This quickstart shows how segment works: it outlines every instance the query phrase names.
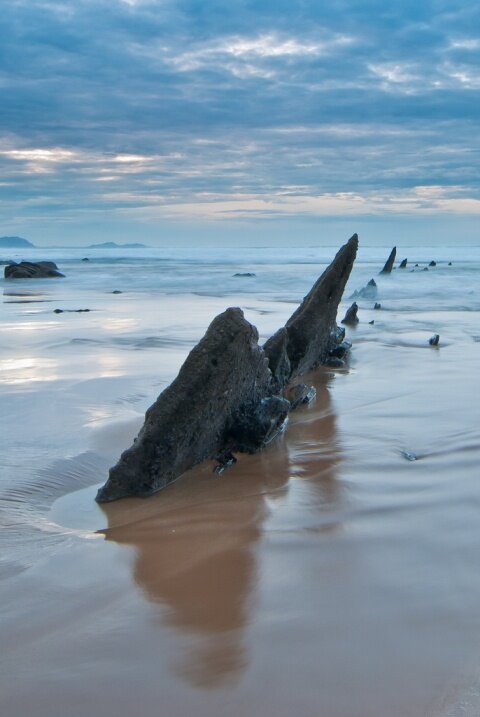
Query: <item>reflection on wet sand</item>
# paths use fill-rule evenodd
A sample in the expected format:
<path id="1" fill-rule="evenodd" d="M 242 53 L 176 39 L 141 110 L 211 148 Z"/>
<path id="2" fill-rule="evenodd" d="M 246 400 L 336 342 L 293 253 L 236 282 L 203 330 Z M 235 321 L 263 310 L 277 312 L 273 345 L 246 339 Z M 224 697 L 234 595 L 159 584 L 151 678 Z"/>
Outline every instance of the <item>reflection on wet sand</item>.
<path id="1" fill-rule="evenodd" d="M 135 547 L 134 578 L 148 599 L 167 608 L 167 623 L 187 632 L 193 646 L 179 671 L 188 681 L 201 686 L 213 686 L 236 678 L 247 664 L 244 629 L 252 622 L 256 583 L 262 578 L 258 573 L 258 554 L 263 528 L 269 513 L 268 501 L 282 498 L 294 479 L 308 483 L 309 510 L 337 507 L 342 497 L 335 477 L 340 457 L 328 386 L 330 374 L 319 372 L 309 379 L 318 388 L 315 404 L 294 413 L 285 435 L 264 452 L 253 456 L 241 456 L 237 464 L 220 477 L 212 473 L 212 464 L 208 463 L 194 470 L 163 492 L 148 500 L 130 499 L 111 504 L 100 504 L 107 516 L 109 528 L 104 531 L 107 540 Z"/>

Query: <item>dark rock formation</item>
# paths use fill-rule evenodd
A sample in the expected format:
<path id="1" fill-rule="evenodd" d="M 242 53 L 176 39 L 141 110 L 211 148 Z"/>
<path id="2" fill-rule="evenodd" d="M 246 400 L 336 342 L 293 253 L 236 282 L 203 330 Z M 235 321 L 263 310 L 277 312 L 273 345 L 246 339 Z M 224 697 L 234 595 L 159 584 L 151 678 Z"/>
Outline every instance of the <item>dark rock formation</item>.
<path id="1" fill-rule="evenodd" d="M 396 247 L 394 247 L 391 252 L 380 274 L 390 274 L 393 268 L 394 263 L 396 255 Z"/>
<path id="2" fill-rule="evenodd" d="M 430 267 L 435 267 L 436 265 L 436 263 L 433 259 L 429 264 Z"/>
<path id="3" fill-rule="evenodd" d="M 220 473 L 234 461 L 234 451 L 254 453 L 272 441 L 285 427 L 292 404 L 281 394 L 291 379 L 322 363 L 334 361 L 344 364 L 342 358 L 351 346 L 344 341 L 345 331 L 336 325 L 337 308 L 356 256 L 358 238 L 355 234 L 341 250 L 285 325 L 261 349 L 256 328 L 246 321 L 240 308 L 230 308 L 214 319 L 203 338 L 190 353 L 173 382 L 147 411 L 144 425 L 132 446 L 123 453 L 118 462 L 110 471 L 106 484 L 98 491 L 97 501 L 105 502 L 128 496 L 148 496 L 163 488 L 189 469 L 208 458 L 216 458 L 219 463 L 216 472 Z M 295 406 L 313 399 L 311 386 L 299 386 L 288 393 Z"/>
<path id="4" fill-rule="evenodd" d="M 373 278 L 366 284 L 366 286 L 359 290 L 357 290 L 351 295 L 351 299 L 359 298 L 368 299 L 372 299 L 376 298 L 378 290 L 377 284 Z"/>
<path id="5" fill-rule="evenodd" d="M 342 324 L 353 326 L 360 322 L 357 315 L 358 310 L 358 306 L 355 301 L 349 308 L 346 313 L 344 318 L 341 322 Z"/>
<path id="6" fill-rule="evenodd" d="M 381 308 L 381 304 L 377 302 L 376 302 L 374 306 L 375 311 L 376 310 L 380 310 Z"/>
<path id="7" fill-rule="evenodd" d="M 4 272 L 5 278 L 17 279 L 20 278 L 39 278 L 64 277 L 54 262 L 42 261 L 44 262 L 29 262 L 23 261 L 19 263 L 13 263 L 6 266 Z"/>
<path id="8" fill-rule="evenodd" d="M 316 390 L 313 386 L 309 386 L 305 384 L 297 384 L 293 386 L 286 392 L 286 396 L 291 405 L 290 410 L 294 410 L 300 406 L 311 403 L 316 398 Z"/>
<path id="9" fill-rule="evenodd" d="M 449 261 L 448 266 L 452 266 L 452 262 L 450 262 Z"/>
<path id="10" fill-rule="evenodd" d="M 123 453 L 117 465 L 110 470 L 108 481 L 98 492 L 97 501 L 110 501 L 129 495 L 147 496 L 160 490 L 187 470 L 207 458 L 225 451 L 242 450 L 253 451 L 272 438 L 285 422 L 290 404 L 285 399 L 272 395 L 272 379 L 266 356 L 258 344 L 258 333 L 255 327 L 246 321 L 241 310 L 237 308 L 230 308 L 214 319 L 203 338 L 190 353 L 176 378 L 147 411 L 144 425 L 133 445 Z"/>
<path id="11" fill-rule="evenodd" d="M 54 310 L 54 313 L 58 314 L 63 313 L 79 313 L 90 312 L 90 309 L 79 309 L 75 310 L 69 309 L 65 310 L 59 309 L 58 308 Z"/>
<path id="12" fill-rule="evenodd" d="M 370 325 L 374 325 L 375 321 L 374 323 L 374 320 L 372 320 L 367 323 Z"/>
<path id="13" fill-rule="evenodd" d="M 257 275 L 254 273 L 250 272 L 247 272 L 243 273 L 236 273 L 232 276 L 237 277 L 254 277 Z"/>
<path id="14" fill-rule="evenodd" d="M 402 260 L 399 266 L 399 268 L 401 268 L 402 269 L 407 267 L 407 258 L 404 258 L 406 259 Z"/>
<path id="15" fill-rule="evenodd" d="M 121 294 L 124 293 L 120 290 L 114 290 L 110 293 L 115 294 Z"/>
<path id="16" fill-rule="evenodd" d="M 438 346 L 440 337 L 438 334 L 434 334 L 429 340 L 429 344 L 432 346 Z"/>
<path id="17" fill-rule="evenodd" d="M 339 251 L 333 261 L 316 282 L 299 307 L 292 315 L 283 328 L 278 331 L 265 343 L 264 348 L 277 386 L 282 388 L 292 379 L 325 362 L 331 351 L 344 339 L 344 334 L 336 324 L 338 305 L 351 272 L 358 246 L 358 237 L 355 233 Z"/>

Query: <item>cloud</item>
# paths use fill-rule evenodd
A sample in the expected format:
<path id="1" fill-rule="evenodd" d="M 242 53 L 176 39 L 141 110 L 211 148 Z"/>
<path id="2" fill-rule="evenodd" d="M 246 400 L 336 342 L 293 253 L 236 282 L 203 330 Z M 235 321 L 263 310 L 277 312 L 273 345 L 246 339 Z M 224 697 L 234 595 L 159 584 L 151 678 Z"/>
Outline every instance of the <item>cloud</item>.
<path id="1" fill-rule="evenodd" d="M 477 4 L 442 0 L 386 4 L 375 0 L 333 0 L 326 6 L 295 0 L 249 4 L 234 0 L 227 7 L 216 0 L 201 4 L 188 0 L 42 0 L 4 0 L 0 25 L 3 40 L 0 62 L 0 84 L 3 98 L 0 122 L 0 200 L 11 229 L 22 216 L 75 217 L 104 212 L 140 216 L 145 209 L 153 224 L 160 217 L 229 220 L 233 217 L 315 216 L 387 213 L 478 212 L 479 92 L 480 39 L 471 31 L 480 21 Z M 428 200 L 418 187 L 444 187 Z"/>

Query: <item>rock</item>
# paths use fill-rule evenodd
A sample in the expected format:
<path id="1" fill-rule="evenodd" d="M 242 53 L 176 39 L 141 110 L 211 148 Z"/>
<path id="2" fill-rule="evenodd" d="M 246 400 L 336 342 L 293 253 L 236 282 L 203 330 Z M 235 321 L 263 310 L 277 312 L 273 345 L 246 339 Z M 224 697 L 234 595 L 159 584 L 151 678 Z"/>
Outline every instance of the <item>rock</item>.
<path id="1" fill-rule="evenodd" d="M 358 306 L 355 301 L 347 311 L 344 318 L 341 323 L 352 326 L 360 322 L 357 315 L 358 310 Z"/>
<path id="2" fill-rule="evenodd" d="M 113 289 L 112 294 L 121 294 L 124 293 L 120 290 L 114 290 Z"/>
<path id="3" fill-rule="evenodd" d="M 343 359 L 348 352 L 352 346 L 351 342 L 347 341 L 343 341 L 336 346 L 330 351 L 329 356 L 338 358 Z"/>
<path id="4" fill-rule="evenodd" d="M 358 237 L 355 233 L 339 251 L 330 265 L 317 281 L 285 325 L 266 342 L 264 347 L 277 387 L 282 388 L 292 379 L 325 362 L 334 348 L 343 341 L 345 332 L 337 326 L 336 321 L 338 306 L 354 262 L 358 246 Z"/>
<path id="5" fill-rule="evenodd" d="M 351 296 L 352 299 L 357 298 L 372 299 L 376 298 L 378 289 L 377 285 L 373 277 L 366 285 L 366 286 L 359 290 L 356 290 Z"/>
<path id="6" fill-rule="evenodd" d="M 57 314 L 64 313 L 64 310 L 60 309 L 55 309 L 54 312 L 55 313 Z"/>
<path id="7" fill-rule="evenodd" d="M 345 366 L 345 362 L 344 360 L 334 356 L 329 356 L 325 361 L 325 365 L 332 368 L 341 368 Z"/>
<path id="8" fill-rule="evenodd" d="M 419 264 L 417 263 L 416 262 L 415 267 L 419 267 Z"/>
<path id="9" fill-rule="evenodd" d="M 429 340 L 429 344 L 432 346 L 438 346 L 440 337 L 438 334 L 434 334 Z"/>
<path id="10" fill-rule="evenodd" d="M 236 273 L 232 276 L 237 277 L 255 277 L 256 275 L 255 273 L 247 272 L 243 273 Z"/>
<path id="11" fill-rule="evenodd" d="M 116 465 L 110 469 L 108 480 L 98 492 L 96 501 L 105 502 L 128 496 L 148 496 L 160 490 L 191 468 L 208 458 L 217 458 L 220 472 L 230 463 L 235 452 L 256 452 L 273 440 L 286 426 L 291 403 L 281 394 L 291 379 L 327 360 L 343 363 L 333 352 L 345 354 L 351 345 L 344 341 L 345 330 L 336 325 L 337 309 L 357 252 L 358 238 L 355 234 L 339 252 L 287 323 L 261 348 L 258 344 L 258 331 L 245 319 L 240 308 L 229 308 L 213 320 L 201 341 L 193 348 L 172 384 L 164 390 L 146 413 L 144 425 L 131 447 L 124 451 Z M 312 387 L 291 388 L 294 405 L 312 399 Z"/>
<path id="12" fill-rule="evenodd" d="M 399 268 L 403 269 L 407 267 L 407 258 L 403 259 L 405 260 L 402 260 L 399 266 Z"/>
<path id="13" fill-rule="evenodd" d="M 374 323 L 374 320 L 372 320 L 367 323 L 370 325 L 374 325 L 375 321 Z"/>
<path id="14" fill-rule="evenodd" d="M 56 309 L 55 308 L 54 313 L 58 314 L 63 313 L 69 312 L 67 313 L 77 313 L 90 312 L 90 309 L 79 309 L 75 310 L 71 309 L 68 310 Z"/>
<path id="15" fill-rule="evenodd" d="M 433 259 L 429 264 L 430 267 L 435 267 L 437 265 L 435 261 Z"/>
<path id="16" fill-rule="evenodd" d="M 450 262 L 449 261 L 448 266 L 452 266 L 452 262 Z"/>
<path id="17" fill-rule="evenodd" d="M 424 267 L 423 270 L 424 271 L 428 271 L 428 267 Z"/>
<path id="18" fill-rule="evenodd" d="M 84 262 L 88 262 L 91 260 L 87 257 L 84 258 L 83 257 L 81 261 Z"/>
<path id="19" fill-rule="evenodd" d="M 258 344 L 258 330 L 244 319 L 243 312 L 238 308 L 229 308 L 213 320 L 204 337 L 190 353 L 173 383 L 162 392 L 155 403 L 147 411 L 144 425 L 132 446 L 124 452 L 116 465 L 111 469 L 106 483 L 99 491 L 97 497 L 98 502 L 110 501 L 129 495 L 148 496 L 163 488 L 186 471 L 209 457 L 228 451 L 242 450 L 253 451 L 271 440 L 285 423 L 290 403 L 279 396 L 272 396 L 272 377 L 265 354 Z"/>
<path id="20" fill-rule="evenodd" d="M 289 401 L 291 405 L 290 410 L 294 410 L 300 406 L 311 403 L 316 398 L 316 390 L 313 386 L 309 386 L 305 384 L 296 384 L 289 389 L 286 393 L 286 397 Z"/>
<path id="21" fill-rule="evenodd" d="M 393 248 L 380 274 L 390 274 L 392 270 L 394 263 L 396 255 L 396 247 L 393 247 Z"/>
<path id="22" fill-rule="evenodd" d="M 376 302 L 374 306 L 375 311 L 376 310 L 380 310 L 381 308 L 381 304 L 377 302 Z"/>
<path id="23" fill-rule="evenodd" d="M 406 451 L 401 451 L 401 453 L 405 459 L 412 462 L 417 460 L 417 456 L 413 453 Z"/>
<path id="24" fill-rule="evenodd" d="M 42 261 L 44 262 L 29 262 L 23 261 L 19 263 L 12 263 L 6 266 L 4 272 L 5 278 L 17 279 L 22 278 L 39 278 L 64 277 L 54 262 Z"/>
<path id="25" fill-rule="evenodd" d="M 236 457 L 229 451 L 224 451 L 224 452 L 214 457 L 219 463 L 214 467 L 213 472 L 219 475 L 223 474 L 226 469 L 237 462 Z"/>

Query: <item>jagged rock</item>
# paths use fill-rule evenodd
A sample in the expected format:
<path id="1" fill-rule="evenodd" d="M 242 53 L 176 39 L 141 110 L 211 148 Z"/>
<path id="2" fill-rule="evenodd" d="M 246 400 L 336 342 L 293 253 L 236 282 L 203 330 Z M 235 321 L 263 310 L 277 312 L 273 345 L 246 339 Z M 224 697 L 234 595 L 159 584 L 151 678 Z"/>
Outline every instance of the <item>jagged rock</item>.
<path id="1" fill-rule="evenodd" d="M 313 386 L 309 386 L 305 384 L 296 384 L 287 391 L 286 396 L 291 405 L 290 410 L 294 410 L 300 406 L 311 403 L 316 398 L 316 390 Z"/>
<path id="2" fill-rule="evenodd" d="M 144 425 L 133 445 L 123 453 L 119 461 L 110 471 L 107 483 L 98 491 L 97 500 L 101 502 L 114 500 L 129 495 L 148 496 L 163 488 L 187 470 L 207 458 L 225 451 L 244 450 L 253 451 L 272 439 L 285 422 L 290 404 L 285 399 L 272 395 L 272 377 L 265 354 L 259 346 L 257 329 L 244 319 L 243 312 L 238 308 L 229 308 L 213 320 L 203 338 L 190 353 L 172 384 L 162 392 L 155 403 L 147 411 Z"/>
<path id="3" fill-rule="evenodd" d="M 438 334 L 434 334 L 429 340 L 429 344 L 432 346 L 438 346 L 440 337 Z"/>
<path id="4" fill-rule="evenodd" d="M 450 262 L 449 261 L 448 266 L 452 266 L 452 262 Z"/>
<path id="5" fill-rule="evenodd" d="M 355 301 L 349 308 L 346 313 L 344 318 L 341 323 L 352 326 L 360 322 L 357 315 L 358 310 L 358 306 Z"/>
<path id="6" fill-rule="evenodd" d="M 367 323 L 370 325 L 374 325 L 375 321 L 374 323 L 374 320 L 372 320 Z"/>
<path id="7" fill-rule="evenodd" d="M 375 311 L 376 310 L 380 310 L 381 308 L 381 304 L 377 302 L 376 302 L 374 306 Z"/>
<path id="8" fill-rule="evenodd" d="M 5 278 L 17 279 L 22 278 L 38 278 L 65 277 L 58 269 L 57 265 L 53 262 L 46 261 L 38 262 L 31 262 L 23 261 L 19 263 L 12 263 L 6 266 L 4 272 Z"/>
<path id="9" fill-rule="evenodd" d="M 406 259 L 402 260 L 399 266 L 399 268 L 401 268 L 402 269 L 407 267 L 407 258 L 404 258 Z"/>
<path id="10" fill-rule="evenodd" d="M 255 273 L 249 272 L 246 272 L 242 273 L 236 273 L 232 276 L 237 277 L 255 277 L 256 275 Z"/>
<path id="11" fill-rule="evenodd" d="M 394 263 L 396 255 L 396 247 L 393 247 L 393 248 L 380 274 L 390 274 L 392 270 Z"/>
<path id="12" fill-rule="evenodd" d="M 360 298 L 368 299 L 372 299 L 376 298 L 378 290 L 377 284 L 373 278 L 366 284 L 366 286 L 359 290 L 356 290 L 350 297 L 351 299 Z"/>
<path id="13" fill-rule="evenodd" d="M 429 264 L 430 267 L 435 267 L 436 265 L 436 263 L 433 259 Z"/>
<path id="14" fill-rule="evenodd" d="M 329 356 L 343 359 L 348 352 L 352 346 L 351 342 L 347 341 L 342 341 L 330 351 Z"/>
<path id="15" fill-rule="evenodd" d="M 291 379 L 327 360 L 344 363 L 334 352 L 345 354 L 351 346 L 344 339 L 346 331 L 335 324 L 338 304 L 351 271 L 358 246 L 358 238 L 355 234 L 339 252 L 287 323 L 261 348 L 258 344 L 258 332 L 244 317 L 240 308 L 230 308 L 215 318 L 203 338 L 190 353 L 173 382 L 147 411 L 144 424 L 133 445 L 122 454 L 117 464 L 110 470 L 108 479 L 96 496 L 100 503 L 128 496 L 148 496 L 162 489 L 186 471 L 209 457 L 217 458 L 220 472 L 233 461 L 235 451 L 254 453 L 273 440 L 286 425 L 291 404 L 281 393 Z M 295 401 L 312 400 L 311 387 L 293 389 Z"/>
<path id="16" fill-rule="evenodd" d="M 336 324 L 336 317 L 338 306 L 354 262 L 358 246 L 358 237 L 355 233 L 339 251 L 333 261 L 316 282 L 299 307 L 292 315 L 283 328 L 278 331 L 265 343 L 264 347 L 277 387 L 282 388 L 292 379 L 325 362 L 333 348 L 343 341 L 344 333 Z"/>

